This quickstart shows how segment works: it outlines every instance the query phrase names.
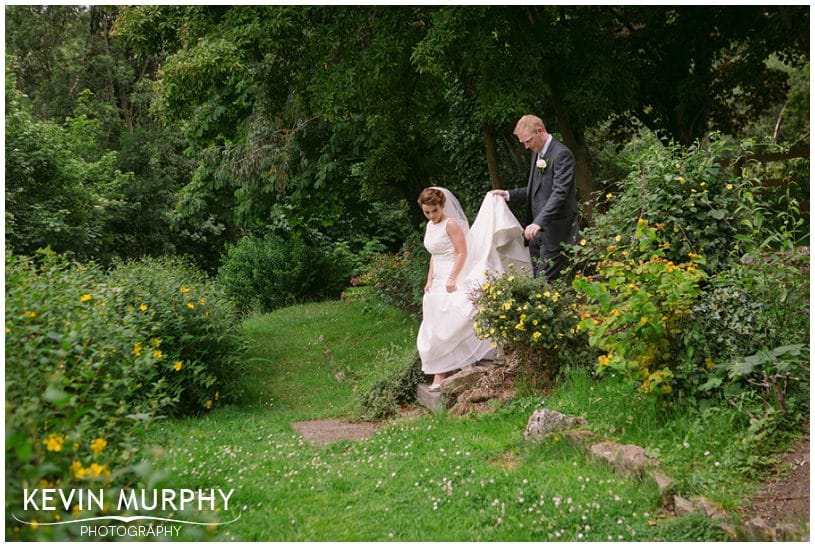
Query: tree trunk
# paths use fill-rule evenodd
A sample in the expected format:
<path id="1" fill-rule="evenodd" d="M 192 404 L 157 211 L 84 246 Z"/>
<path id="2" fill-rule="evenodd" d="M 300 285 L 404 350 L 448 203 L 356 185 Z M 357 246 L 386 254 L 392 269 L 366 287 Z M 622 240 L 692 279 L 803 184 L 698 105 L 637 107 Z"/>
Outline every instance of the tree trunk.
<path id="1" fill-rule="evenodd" d="M 494 128 L 489 125 L 485 125 L 483 129 L 485 150 L 491 185 L 493 189 L 503 188 L 503 183 L 501 179 L 498 166 L 497 149 L 497 141 Z"/>
<path id="2" fill-rule="evenodd" d="M 592 173 L 589 154 L 582 135 L 572 127 L 567 109 L 561 102 L 554 91 L 550 89 L 550 94 L 555 110 L 556 121 L 565 145 L 572 151 L 576 161 L 575 175 L 578 199 L 583 203 L 583 208 L 581 224 L 585 226 L 591 221 L 595 204 L 594 192 L 596 190 Z"/>

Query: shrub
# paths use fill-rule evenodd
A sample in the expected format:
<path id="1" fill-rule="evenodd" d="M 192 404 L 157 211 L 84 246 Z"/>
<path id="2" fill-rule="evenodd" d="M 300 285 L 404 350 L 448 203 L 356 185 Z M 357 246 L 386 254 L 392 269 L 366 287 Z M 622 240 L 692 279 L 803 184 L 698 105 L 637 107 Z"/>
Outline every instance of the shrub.
<path id="1" fill-rule="evenodd" d="M 21 512 L 22 489 L 45 486 L 59 488 L 124 485 L 132 478 L 127 466 L 138 449 L 138 436 L 157 416 L 205 408 L 198 402 L 207 388 L 212 399 L 219 388 L 217 380 L 234 373 L 240 354 L 236 339 L 237 322 L 211 290 L 192 271 L 163 260 L 122 266 L 108 275 L 93 264 L 73 264 L 50 251 L 42 251 L 38 264 L 26 257 L 6 255 L 6 514 L 30 521 L 48 522 L 56 512 Z M 183 306 L 170 315 L 168 290 L 185 298 L 177 283 L 181 281 L 196 298 L 194 310 Z M 182 407 L 192 395 L 197 405 Z M 16 522 L 7 520 L 7 529 L 14 529 Z M 208 299 L 204 307 L 199 300 Z"/>
<path id="2" fill-rule="evenodd" d="M 218 272 L 218 279 L 243 314 L 251 311 L 266 312 L 299 302 L 338 296 L 351 277 L 354 265 L 344 245 L 330 245 L 324 242 L 309 242 L 295 234 L 286 237 L 270 234 L 262 238 L 247 236 L 228 248 Z"/>
<path id="3" fill-rule="evenodd" d="M 542 278 L 535 279 L 510 270 L 490 278 L 482 285 L 475 298 L 476 312 L 474 319 L 476 334 L 483 339 L 492 339 L 495 344 L 500 344 L 506 353 L 515 355 L 523 369 L 534 377 L 539 376 L 549 383 L 557 373 L 555 357 L 566 345 L 577 337 L 576 327 L 578 322 L 575 293 L 567 287 L 559 289 Z"/>
<path id="4" fill-rule="evenodd" d="M 359 412 L 362 417 L 373 420 L 380 420 L 393 416 L 401 405 L 409 403 L 415 400 L 417 386 L 425 380 L 421 368 L 421 361 L 414 348 L 407 353 L 392 348 L 382 354 L 378 360 L 379 366 L 366 377 L 362 379 L 358 392 Z"/>
<path id="5" fill-rule="evenodd" d="M 396 254 L 376 254 L 372 256 L 371 263 L 367 272 L 352 280 L 352 284 L 361 284 L 373 286 L 377 294 L 386 302 L 410 313 L 417 314 L 421 312 L 422 307 L 423 291 L 427 278 L 429 263 L 429 255 L 423 246 L 418 234 L 414 233 L 406 239 L 401 251 Z"/>
<path id="6" fill-rule="evenodd" d="M 773 406 L 784 413 L 788 407 L 799 407 L 808 401 L 809 369 L 804 349 L 809 345 L 809 289 L 808 264 L 800 262 L 802 256 L 789 251 L 746 256 L 743 264 L 738 264 L 712 278 L 709 290 L 693 309 L 692 320 L 682 338 L 683 373 L 689 388 L 697 388 L 708 394 L 725 392 L 731 397 L 745 390 L 754 391 L 766 406 Z"/>
<path id="7" fill-rule="evenodd" d="M 242 368 L 247 347 L 241 325 L 234 305 L 218 285 L 190 263 L 177 258 L 144 258 L 138 261 L 119 263 L 108 275 L 106 281 L 114 296 L 112 304 L 126 312 L 124 320 L 149 338 L 152 352 L 161 356 L 159 374 L 173 392 L 178 394 L 178 402 L 172 407 L 175 414 L 195 414 L 211 408 L 221 399 L 229 400 L 238 395 L 230 391 Z"/>
<path id="8" fill-rule="evenodd" d="M 595 217 L 595 225 L 583 231 L 587 244 L 578 253 L 591 267 L 598 262 L 619 235 L 626 239 L 635 231 L 637 219 L 642 218 L 651 225 L 659 224 L 664 227 L 663 237 L 667 245 L 663 257 L 675 263 L 683 262 L 691 252 L 705 257 L 705 271 L 712 272 L 722 270 L 744 253 L 744 245 L 738 236 L 748 232 L 741 223 L 749 216 L 742 206 L 744 197 L 752 191 L 752 184 L 735 175 L 726 165 L 733 164 L 742 151 L 740 146 L 715 135 L 706 146 L 701 143 L 686 148 L 675 145 L 664 145 L 652 133 L 645 133 L 641 138 L 633 140 L 620 155 L 628 161 L 629 175 L 619 183 L 619 191 L 606 194 L 604 204 L 609 212 Z"/>
<path id="9" fill-rule="evenodd" d="M 707 276 L 700 268 L 704 261 L 699 255 L 690 254 L 687 261 L 677 264 L 664 256 L 671 244 L 661 240 L 662 226 L 650 227 L 645 219 L 639 219 L 635 241 L 616 240 L 621 245 L 610 245 L 604 260 L 598 263 L 598 276 L 591 278 L 579 276 L 574 279 L 573 286 L 584 298 L 579 328 L 588 333 L 590 345 L 606 352 L 598 358 L 597 371 L 610 369 L 619 371 L 640 382 L 641 391 L 650 392 L 656 388 L 665 393 L 672 391 L 671 382 L 674 377 L 672 348 L 681 335 L 683 327 L 690 315 L 692 306 L 701 294 L 700 284 Z"/>

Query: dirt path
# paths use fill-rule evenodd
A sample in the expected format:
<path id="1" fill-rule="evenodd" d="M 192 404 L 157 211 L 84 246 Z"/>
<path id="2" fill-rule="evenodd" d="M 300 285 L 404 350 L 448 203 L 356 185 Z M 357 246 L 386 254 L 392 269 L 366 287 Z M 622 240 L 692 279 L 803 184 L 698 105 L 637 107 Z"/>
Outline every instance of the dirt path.
<path id="1" fill-rule="evenodd" d="M 338 420 L 315 420 L 291 423 L 293 428 L 308 441 L 317 444 L 327 444 L 341 440 L 364 440 L 379 428 L 381 424 L 370 422 L 363 422 L 357 423 L 345 422 Z"/>
<path id="2" fill-rule="evenodd" d="M 801 540 L 809 541 L 810 493 L 810 438 L 804 438 L 793 445 L 792 450 L 784 455 L 775 475 L 767 484 L 764 490 L 752 498 L 751 504 L 744 508 L 743 513 L 745 520 L 757 517 L 763 518 L 768 524 L 775 526 L 786 524 L 801 526 L 806 535 Z"/>

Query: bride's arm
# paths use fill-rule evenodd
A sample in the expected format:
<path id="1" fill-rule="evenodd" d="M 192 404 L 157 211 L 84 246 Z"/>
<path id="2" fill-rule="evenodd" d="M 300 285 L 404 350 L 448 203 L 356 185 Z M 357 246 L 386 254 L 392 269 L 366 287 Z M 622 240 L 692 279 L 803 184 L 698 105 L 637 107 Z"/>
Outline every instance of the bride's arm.
<path id="1" fill-rule="evenodd" d="M 457 278 L 463 267 L 467 257 L 467 248 L 466 239 L 463 231 L 452 218 L 446 225 L 446 230 L 452 242 L 456 254 L 456 258 L 453 267 L 446 283 L 446 288 L 448 292 L 453 292 L 457 290 L 456 283 Z"/>
<path id="2" fill-rule="evenodd" d="M 424 288 L 424 292 L 427 293 L 430 289 L 432 285 L 433 271 L 433 262 L 432 255 L 430 258 L 428 275 L 426 284 Z"/>

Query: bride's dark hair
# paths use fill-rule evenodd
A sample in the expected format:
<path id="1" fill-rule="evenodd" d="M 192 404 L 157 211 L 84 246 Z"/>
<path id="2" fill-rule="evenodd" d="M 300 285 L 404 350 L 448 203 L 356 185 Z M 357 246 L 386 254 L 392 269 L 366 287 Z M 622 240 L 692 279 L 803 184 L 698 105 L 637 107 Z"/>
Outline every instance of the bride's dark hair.
<path id="1" fill-rule="evenodd" d="M 435 188 L 426 188 L 419 194 L 418 203 L 421 205 L 436 205 L 440 207 L 444 207 L 446 199 L 444 192 Z"/>

